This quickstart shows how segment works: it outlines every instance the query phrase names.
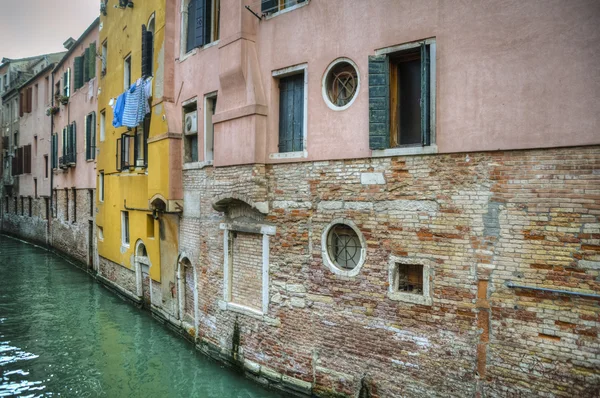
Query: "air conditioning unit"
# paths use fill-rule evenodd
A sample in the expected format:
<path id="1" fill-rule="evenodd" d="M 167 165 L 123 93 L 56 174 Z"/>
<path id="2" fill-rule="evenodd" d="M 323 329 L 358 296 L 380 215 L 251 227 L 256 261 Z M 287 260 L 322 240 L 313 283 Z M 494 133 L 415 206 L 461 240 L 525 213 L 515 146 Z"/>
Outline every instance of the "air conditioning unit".
<path id="1" fill-rule="evenodd" d="M 186 135 L 189 134 L 193 134 L 197 133 L 198 129 L 197 128 L 197 111 L 193 111 L 185 114 L 184 123 L 184 132 Z"/>

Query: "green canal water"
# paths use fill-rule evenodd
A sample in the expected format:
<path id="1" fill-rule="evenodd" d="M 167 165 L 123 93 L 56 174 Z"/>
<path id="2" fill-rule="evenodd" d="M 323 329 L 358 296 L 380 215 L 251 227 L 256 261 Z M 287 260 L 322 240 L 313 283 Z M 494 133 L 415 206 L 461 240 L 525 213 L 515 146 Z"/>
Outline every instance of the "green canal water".
<path id="1" fill-rule="evenodd" d="M 0 397 L 13 396 L 120 397 L 275 397 L 279 396 L 221 366 L 198 353 L 193 346 L 171 332 L 145 312 L 136 308 L 104 288 L 92 278 L 61 258 L 40 248 L 0 235 L 0 376 Z"/>

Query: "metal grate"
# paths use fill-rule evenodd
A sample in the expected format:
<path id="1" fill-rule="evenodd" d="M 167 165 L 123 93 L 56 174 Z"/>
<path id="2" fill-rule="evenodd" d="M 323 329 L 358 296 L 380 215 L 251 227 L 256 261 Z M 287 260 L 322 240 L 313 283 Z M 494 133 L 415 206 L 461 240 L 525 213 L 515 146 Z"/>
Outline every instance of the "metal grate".
<path id="1" fill-rule="evenodd" d="M 360 261 L 361 251 L 362 247 L 361 246 L 360 240 L 355 231 L 349 226 L 342 224 L 335 224 L 330 230 L 328 236 L 328 253 L 331 259 L 335 264 L 337 266 L 344 269 L 354 269 Z"/>

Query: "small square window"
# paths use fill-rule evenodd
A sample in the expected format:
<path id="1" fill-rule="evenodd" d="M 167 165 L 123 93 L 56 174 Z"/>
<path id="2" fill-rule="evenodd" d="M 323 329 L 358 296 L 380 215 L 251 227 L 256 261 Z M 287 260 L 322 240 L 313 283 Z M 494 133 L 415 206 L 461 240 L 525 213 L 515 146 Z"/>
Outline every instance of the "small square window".
<path id="1" fill-rule="evenodd" d="M 394 279 L 394 291 L 401 292 L 423 295 L 423 265 L 417 264 L 396 264 L 396 269 Z"/>

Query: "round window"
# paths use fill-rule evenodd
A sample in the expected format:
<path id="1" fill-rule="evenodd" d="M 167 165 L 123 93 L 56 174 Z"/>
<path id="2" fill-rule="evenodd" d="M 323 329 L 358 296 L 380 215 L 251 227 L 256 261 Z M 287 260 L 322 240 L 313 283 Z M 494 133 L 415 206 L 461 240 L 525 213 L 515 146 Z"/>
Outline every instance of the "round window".
<path id="1" fill-rule="evenodd" d="M 347 221 L 341 222 L 336 219 L 324 232 L 323 238 L 325 245 L 324 256 L 325 264 L 335 273 L 348 276 L 353 276 L 357 274 L 365 259 L 364 239 L 357 228 L 352 224 Z"/>
<path id="2" fill-rule="evenodd" d="M 344 57 L 333 62 L 328 68 L 325 74 L 323 84 L 323 93 L 325 100 L 329 107 L 335 110 L 341 110 L 345 109 L 351 105 L 355 98 L 359 88 L 359 78 L 357 68 L 353 61 Z"/>

